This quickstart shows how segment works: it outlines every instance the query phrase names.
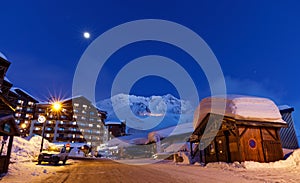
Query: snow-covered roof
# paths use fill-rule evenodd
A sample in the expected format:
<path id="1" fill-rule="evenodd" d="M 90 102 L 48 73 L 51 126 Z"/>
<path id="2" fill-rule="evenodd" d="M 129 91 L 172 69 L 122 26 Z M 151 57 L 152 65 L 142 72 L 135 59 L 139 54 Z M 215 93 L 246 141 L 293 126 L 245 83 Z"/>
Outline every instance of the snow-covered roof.
<path id="1" fill-rule="evenodd" d="M 287 110 L 294 110 L 294 108 L 288 105 L 282 105 L 278 106 L 278 108 L 280 111 Z"/>
<path id="2" fill-rule="evenodd" d="M 160 130 L 151 132 L 148 134 L 148 138 L 149 142 L 157 141 L 156 140 L 156 136 L 159 136 L 160 138 L 164 138 L 172 136 L 185 134 L 190 133 L 190 134 L 194 131 L 193 124 L 191 123 L 185 123 L 170 127 Z"/>
<path id="3" fill-rule="evenodd" d="M 166 149 L 165 147 L 165 152 L 176 152 L 180 150 L 188 149 L 188 147 L 186 143 L 176 143 L 169 145 Z"/>
<path id="4" fill-rule="evenodd" d="M 1 57 L 6 60 L 7 60 L 7 58 L 1 51 L 0 53 L 0 57 Z"/>
<path id="5" fill-rule="evenodd" d="M 257 97 L 237 95 L 229 95 L 225 96 L 220 96 L 208 97 L 202 100 L 195 113 L 194 122 L 194 128 L 196 128 L 202 121 L 208 113 L 213 113 L 223 115 L 234 118 L 234 119 L 255 121 L 268 122 L 286 123 L 282 118 L 278 108 L 273 101 L 269 100 L 271 99 Z M 211 107 L 213 103 L 213 108 Z M 225 106 L 225 111 L 223 110 Z"/>
<path id="6" fill-rule="evenodd" d="M 5 76 L 4 79 L 6 81 L 10 83 L 12 82 Z"/>
<path id="7" fill-rule="evenodd" d="M 121 125 L 123 122 L 124 121 L 105 121 L 105 125 Z"/>
<path id="8" fill-rule="evenodd" d="M 30 97 L 38 102 L 38 100 L 33 96 L 23 89 L 17 87 L 13 87 L 10 89 L 12 92 L 16 92 L 16 90 L 20 90 L 21 91 Z"/>

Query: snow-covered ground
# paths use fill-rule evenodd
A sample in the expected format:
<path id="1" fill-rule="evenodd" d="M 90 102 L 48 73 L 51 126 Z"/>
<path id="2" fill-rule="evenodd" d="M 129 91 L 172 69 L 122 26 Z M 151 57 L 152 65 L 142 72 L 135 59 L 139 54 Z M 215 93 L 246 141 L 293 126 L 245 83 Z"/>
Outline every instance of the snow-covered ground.
<path id="1" fill-rule="evenodd" d="M 158 172 L 163 173 L 170 173 L 195 182 L 202 179 L 209 180 L 212 182 L 218 181 L 223 179 L 223 182 L 300 182 L 300 149 L 297 149 L 285 160 L 269 163 L 248 162 L 238 163 L 239 162 L 231 163 L 210 163 L 203 167 L 196 163 L 195 165 L 189 165 L 178 163 L 173 163 L 171 162 L 167 163 L 163 161 L 159 163 L 157 161 L 150 159 L 146 159 L 141 162 L 141 160 L 130 160 L 118 161 L 121 163 L 134 164 L 138 165 L 147 164 L 153 168 L 157 169 Z M 40 137 L 35 137 L 28 141 L 19 137 L 15 137 L 13 146 L 11 163 L 9 167 L 9 171 L 7 175 L 2 178 L 1 182 L 17 183 L 18 182 L 40 182 L 50 176 L 55 175 L 59 176 L 59 172 L 66 170 L 74 164 L 77 162 L 69 159 L 66 166 L 55 166 L 44 164 L 39 166 L 34 160 L 36 155 L 38 154 L 40 142 Z M 49 142 L 45 141 L 45 146 L 51 145 Z M 152 165 L 148 162 L 157 163 Z"/>
<path id="2" fill-rule="evenodd" d="M 40 136 L 34 136 L 29 140 L 19 137 L 14 137 L 10 161 L 9 170 L 7 174 L 2 178 L 1 182 L 10 182 L 8 183 L 15 182 L 38 182 L 47 176 L 57 173 L 55 172 L 61 170 L 67 167 L 63 166 L 53 166 L 45 164 L 43 165 L 37 165 L 36 161 L 40 150 L 41 140 L 42 140 Z M 43 149 L 45 149 L 51 146 L 55 146 L 55 144 L 49 143 L 49 140 L 44 139 Z M 5 155 L 7 151 L 7 143 L 4 147 L 2 155 Z M 67 164 L 71 164 L 75 161 L 71 160 L 67 160 Z"/>

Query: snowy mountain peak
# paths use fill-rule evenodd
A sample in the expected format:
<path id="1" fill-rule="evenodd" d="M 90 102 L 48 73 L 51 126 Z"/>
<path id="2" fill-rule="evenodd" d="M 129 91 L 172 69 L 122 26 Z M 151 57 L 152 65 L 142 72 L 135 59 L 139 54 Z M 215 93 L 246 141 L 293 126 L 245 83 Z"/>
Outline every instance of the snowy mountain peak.
<path id="1" fill-rule="evenodd" d="M 107 121 L 120 120 L 128 120 L 132 123 L 136 122 L 137 123 L 141 123 L 145 122 L 149 123 L 149 119 L 146 120 L 146 118 L 151 117 L 155 118 L 162 117 L 163 119 L 161 123 L 156 127 L 158 128 L 171 126 L 180 123 L 191 122 L 193 117 L 194 109 L 191 105 L 189 101 L 180 100 L 170 94 L 162 96 L 153 96 L 147 97 L 131 95 L 123 94 L 122 93 L 114 96 L 109 99 L 107 99 L 97 102 L 97 106 L 102 110 L 107 111 Z M 129 118 L 124 109 L 129 106 L 131 111 L 136 117 L 136 119 Z M 118 119 L 116 113 L 123 113 L 126 119 Z"/>

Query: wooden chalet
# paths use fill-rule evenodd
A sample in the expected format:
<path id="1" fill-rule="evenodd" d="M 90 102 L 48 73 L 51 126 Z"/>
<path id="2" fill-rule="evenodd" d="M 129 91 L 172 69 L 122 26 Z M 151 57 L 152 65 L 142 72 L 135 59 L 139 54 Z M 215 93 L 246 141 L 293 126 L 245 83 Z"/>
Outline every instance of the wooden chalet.
<path id="1" fill-rule="evenodd" d="M 205 117 L 199 122 L 189 140 L 191 148 L 191 158 L 203 163 L 216 162 L 220 161 L 225 162 L 232 162 L 236 161 L 241 162 L 246 161 L 269 162 L 276 161 L 284 158 L 280 138 L 280 129 L 287 126 L 286 122 L 282 120 L 270 118 L 268 115 L 266 119 L 261 119 L 258 117 L 246 118 L 236 115 L 231 115 L 226 108 L 225 116 L 219 114 L 207 113 Z M 276 112 L 276 115 L 280 115 L 276 106 L 270 106 L 275 108 L 267 109 L 270 111 Z M 265 111 L 259 106 L 256 108 L 262 110 L 257 113 L 264 113 Z M 226 107 L 233 106 L 238 108 L 240 105 L 229 105 L 227 103 Z M 255 110 L 255 105 L 260 105 L 259 103 L 255 103 L 252 107 L 252 110 Z M 240 107 L 245 106 L 245 103 Z M 269 107 L 270 105 L 265 105 Z"/>

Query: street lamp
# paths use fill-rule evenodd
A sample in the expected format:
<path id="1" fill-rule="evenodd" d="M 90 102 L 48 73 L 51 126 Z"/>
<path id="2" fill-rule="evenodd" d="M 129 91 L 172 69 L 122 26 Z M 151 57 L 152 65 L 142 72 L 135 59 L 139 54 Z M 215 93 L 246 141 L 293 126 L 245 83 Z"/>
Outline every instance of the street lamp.
<path id="1" fill-rule="evenodd" d="M 44 137 L 45 129 L 46 125 L 46 121 L 49 114 L 49 112 L 56 112 L 56 113 L 60 111 L 62 107 L 62 104 L 59 102 L 56 102 L 52 103 L 52 104 L 50 108 L 48 106 L 46 109 L 45 115 L 39 115 L 38 120 L 39 123 L 43 123 L 42 138 L 40 150 L 40 154 L 41 153 L 43 149 Z"/>

